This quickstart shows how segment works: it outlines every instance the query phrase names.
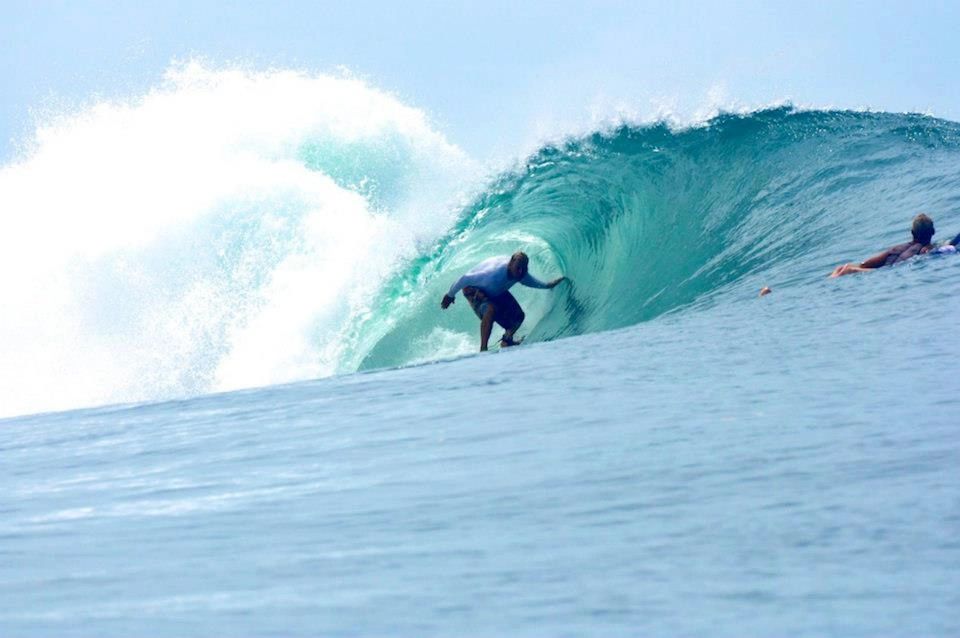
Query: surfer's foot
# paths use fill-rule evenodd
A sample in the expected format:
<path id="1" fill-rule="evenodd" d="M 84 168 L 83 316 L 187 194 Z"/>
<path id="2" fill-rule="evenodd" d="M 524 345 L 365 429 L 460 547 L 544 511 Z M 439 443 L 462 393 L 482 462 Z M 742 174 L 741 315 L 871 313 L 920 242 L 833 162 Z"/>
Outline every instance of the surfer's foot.
<path id="1" fill-rule="evenodd" d="M 500 346 L 501 348 L 519 345 L 520 341 L 515 341 L 512 336 L 508 336 L 505 334 L 502 338 L 500 342 Z"/>

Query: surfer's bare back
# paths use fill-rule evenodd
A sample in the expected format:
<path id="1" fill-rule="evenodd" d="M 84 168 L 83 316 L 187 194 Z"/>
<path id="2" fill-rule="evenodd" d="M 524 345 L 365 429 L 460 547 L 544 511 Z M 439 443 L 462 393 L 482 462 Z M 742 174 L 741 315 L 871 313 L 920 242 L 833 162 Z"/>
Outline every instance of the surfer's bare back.
<path id="1" fill-rule="evenodd" d="M 501 347 L 516 345 L 513 336 L 524 320 L 525 314 L 509 290 L 514 284 L 519 283 L 532 288 L 551 289 L 564 280 L 562 276 L 548 283 L 541 282 L 528 273 L 529 258 L 524 252 L 518 252 L 510 256 L 501 256 L 489 258 L 476 266 L 457 280 L 442 299 L 441 308 L 446 309 L 454 302 L 456 293 L 461 290 L 477 316 L 481 319 L 480 350 L 486 352 L 493 322 L 498 323 L 505 331 L 500 343 Z"/>
<path id="2" fill-rule="evenodd" d="M 830 276 L 834 278 L 858 272 L 866 272 L 880 268 L 897 264 L 917 255 L 927 254 L 938 249 L 931 242 L 935 231 L 934 222 L 928 215 L 921 213 L 914 218 L 911 229 L 912 241 L 899 244 L 869 258 L 858 264 L 849 263 L 838 266 L 833 270 Z M 955 246 L 956 239 L 950 244 Z"/>

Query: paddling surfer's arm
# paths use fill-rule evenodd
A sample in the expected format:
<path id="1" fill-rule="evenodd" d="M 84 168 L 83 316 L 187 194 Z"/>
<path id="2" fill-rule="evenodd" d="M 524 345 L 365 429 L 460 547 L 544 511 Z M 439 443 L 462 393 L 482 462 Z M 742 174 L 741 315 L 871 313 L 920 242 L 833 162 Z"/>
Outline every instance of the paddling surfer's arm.
<path id="1" fill-rule="evenodd" d="M 862 262 L 859 265 L 850 263 L 839 266 L 831 273 L 831 277 L 837 277 L 858 272 L 864 272 L 880 268 L 885 265 L 887 259 L 890 254 L 890 250 L 886 250 L 873 256 Z"/>
<path id="2" fill-rule="evenodd" d="M 879 268 L 885 265 L 887 259 L 890 254 L 890 250 L 886 250 L 865 260 L 860 263 L 859 267 L 865 270 L 870 270 Z"/>

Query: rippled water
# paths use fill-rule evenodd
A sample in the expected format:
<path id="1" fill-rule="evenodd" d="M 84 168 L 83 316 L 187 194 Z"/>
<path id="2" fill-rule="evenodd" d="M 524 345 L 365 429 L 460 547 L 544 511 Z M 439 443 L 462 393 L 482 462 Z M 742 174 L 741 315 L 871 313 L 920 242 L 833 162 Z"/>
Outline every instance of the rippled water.
<path id="1" fill-rule="evenodd" d="M 381 635 L 428 636 L 630 636 L 639 635 L 944 636 L 960 634 L 960 427 L 957 420 L 960 367 L 954 342 L 960 299 L 960 258 L 943 257 L 834 281 L 809 268 L 802 285 L 777 282 L 791 277 L 789 263 L 686 309 L 623 330 L 525 346 L 508 352 L 174 402 L 124 406 L 0 420 L 0 634 L 4 636 Z M 774 287 L 772 296 L 754 297 L 762 282 Z"/>

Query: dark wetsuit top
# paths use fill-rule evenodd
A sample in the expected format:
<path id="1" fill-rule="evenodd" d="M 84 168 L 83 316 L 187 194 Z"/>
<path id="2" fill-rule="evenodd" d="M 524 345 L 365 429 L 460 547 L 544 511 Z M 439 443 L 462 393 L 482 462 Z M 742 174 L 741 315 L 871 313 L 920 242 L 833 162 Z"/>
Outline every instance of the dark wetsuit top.
<path id="1" fill-rule="evenodd" d="M 911 258 L 919 254 L 924 254 L 928 252 L 933 248 L 933 244 L 922 244 L 919 242 L 908 242 L 900 244 L 888 249 L 886 259 L 883 266 L 890 266 L 901 262 Z"/>

